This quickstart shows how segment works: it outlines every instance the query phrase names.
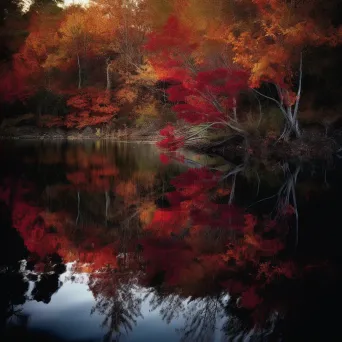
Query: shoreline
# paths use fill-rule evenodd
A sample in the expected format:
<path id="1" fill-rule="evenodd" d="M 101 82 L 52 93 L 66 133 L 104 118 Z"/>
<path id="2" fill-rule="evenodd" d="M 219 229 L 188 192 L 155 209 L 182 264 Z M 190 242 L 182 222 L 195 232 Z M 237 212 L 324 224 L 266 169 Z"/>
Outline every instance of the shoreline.
<path id="1" fill-rule="evenodd" d="M 21 127 L 16 127 L 10 128 L 6 131 L 5 129 L 0 130 L 0 140 L 42 141 L 59 141 L 63 142 L 80 141 L 103 141 L 124 142 L 122 141 L 130 142 L 134 141 L 138 142 L 155 143 L 159 140 L 159 136 L 151 134 L 147 134 L 143 131 L 136 130 L 127 134 L 120 132 L 116 132 L 97 134 L 91 130 L 77 131 L 73 130 L 65 131 L 58 129 L 42 129 L 30 126 L 23 126 Z"/>
<path id="2" fill-rule="evenodd" d="M 328 137 L 308 131 L 304 136 L 298 139 L 287 141 L 268 140 L 262 137 L 248 137 L 248 143 L 235 141 L 233 139 L 221 144 L 215 142 L 203 141 L 199 140 L 195 142 L 185 144 L 184 148 L 191 151 L 203 154 L 219 156 L 227 160 L 242 159 L 248 157 L 257 158 L 261 160 L 310 160 L 317 159 L 326 160 L 330 159 L 339 153 L 341 146 L 339 142 L 339 136 Z M 116 143 L 132 143 L 154 144 L 162 138 L 158 134 L 140 130 L 131 130 L 125 134 L 118 132 L 105 133 L 98 135 L 89 130 L 79 131 L 64 131 L 57 129 L 41 129 L 34 127 L 27 127 L 23 126 L 10 128 L 6 131 L 0 129 L 0 140 L 17 141 L 64 142 L 83 142 L 87 141 L 100 142 L 104 141 Z"/>
<path id="3" fill-rule="evenodd" d="M 76 141 L 80 142 L 85 141 L 109 141 L 114 142 L 135 143 L 140 143 L 153 144 L 157 142 L 159 140 L 149 140 L 129 139 L 130 140 L 125 139 L 121 139 L 106 137 L 95 137 L 97 138 L 91 137 L 70 138 L 66 137 L 66 138 L 51 137 L 45 138 L 47 137 L 40 137 L 36 136 L 28 137 L 15 136 L 17 137 L 0 136 L 0 141 L 12 140 L 19 141 L 17 140 L 24 141 L 50 141 L 71 142 Z"/>

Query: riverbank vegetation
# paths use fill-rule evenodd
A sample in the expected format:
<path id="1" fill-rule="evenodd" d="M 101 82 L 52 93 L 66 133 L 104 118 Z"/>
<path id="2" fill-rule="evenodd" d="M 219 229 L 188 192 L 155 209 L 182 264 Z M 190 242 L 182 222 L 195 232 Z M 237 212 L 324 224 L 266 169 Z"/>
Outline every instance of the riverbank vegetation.
<path id="1" fill-rule="evenodd" d="M 250 149 L 252 145 L 296 139 L 326 143 L 334 136 L 341 120 L 340 83 L 342 30 L 338 1 L 234 0 L 199 1 L 187 0 L 94 0 L 84 7 L 77 5 L 62 8 L 60 0 L 37 0 L 24 12 L 20 3 L 13 0 L 1 4 L 1 77 L 0 82 L 2 135 L 20 136 L 23 125 L 34 137 L 50 131 L 59 136 L 84 136 L 125 138 L 146 136 L 155 139 L 162 135 L 159 147 L 174 150 L 185 144 L 201 143 L 215 148 L 236 141 Z"/>

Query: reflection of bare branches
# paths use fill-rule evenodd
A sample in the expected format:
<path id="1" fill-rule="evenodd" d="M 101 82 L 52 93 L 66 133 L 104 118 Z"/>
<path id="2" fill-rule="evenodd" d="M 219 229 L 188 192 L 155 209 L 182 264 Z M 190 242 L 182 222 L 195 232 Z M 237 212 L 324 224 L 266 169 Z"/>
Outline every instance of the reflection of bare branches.
<path id="1" fill-rule="evenodd" d="M 228 202 L 230 205 L 233 204 L 235 198 L 235 194 L 236 184 L 237 175 L 245 170 L 246 166 L 245 163 L 244 163 L 237 166 L 232 170 L 222 177 L 222 181 L 227 179 L 232 176 L 232 184 Z"/>
<path id="2" fill-rule="evenodd" d="M 219 322 L 224 316 L 224 311 L 223 296 L 210 296 L 202 298 L 190 298 L 186 299 L 180 295 L 172 293 L 163 294 L 152 289 L 152 290 L 148 292 L 145 298 L 150 298 L 151 311 L 158 310 L 163 320 L 170 324 L 172 321 L 181 317 L 184 319 L 184 325 L 182 329 L 177 330 L 182 336 L 181 341 L 185 342 L 189 341 L 204 342 L 214 341 L 215 337 L 215 333 Z"/>
<path id="3" fill-rule="evenodd" d="M 292 206 L 296 219 L 295 248 L 298 244 L 298 210 L 297 206 L 296 193 L 295 189 L 298 175 L 300 171 L 300 166 L 298 165 L 292 173 L 288 163 L 284 163 L 282 167 L 285 177 L 285 181 L 278 193 L 277 208 L 277 216 L 285 215 L 287 212 L 290 206 Z"/>
<path id="4" fill-rule="evenodd" d="M 92 308 L 92 313 L 96 311 L 105 317 L 102 326 L 104 327 L 108 327 L 108 331 L 104 338 L 104 341 L 112 341 L 113 336 L 115 333 L 117 342 L 123 331 L 123 329 L 126 334 L 134 328 L 132 327 L 136 324 L 136 320 L 139 316 L 142 317 L 141 312 L 141 304 L 142 300 L 136 295 L 137 289 L 136 282 L 131 274 L 119 273 L 115 270 L 109 268 L 102 271 L 94 273 L 90 276 L 89 283 L 89 287 L 92 291 L 96 300 L 96 305 Z"/>
<path id="5" fill-rule="evenodd" d="M 232 188 L 231 189 L 229 200 L 229 205 L 233 204 L 234 199 L 235 195 L 236 183 L 236 179 L 237 175 L 236 172 L 233 176 Z"/>
<path id="6" fill-rule="evenodd" d="M 12 324 L 17 326 L 24 327 L 26 328 L 28 324 L 30 316 L 27 314 L 23 313 L 23 308 L 17 305 L 11 305 L 11 306 L 7 314 L 6 321 L 7 319 L 7 324 Z"/>
<path id="7" fill-rule="evenodd" d="M 226 311 L 227 309 L 226 315 L 227 319 L 223 326 L 224 336 L 223 341 L 232 341 L 236 342 L 243 341 L 249 341 L 260 342 L 272 340 L 279 340 L 275 337 L 277 334 L 276 325 L 280 318 L 280 316 L 277 312 L 272 313 L 264 323 L 263 327 L 257 326 L 256 327 L 255 323 L 248 312 L 237 311 L 235 303 L 230 300 L 227 306 Z"/>
<path id="8" fill-rule="evenodd" d="M 158 293 L 155 289 L 151 289 L 147 294 L 144 299 L 150 297 L 150 305 L 152 311 L 159 309 L 159 312 L 163 320 L 169 324 L 175 319 L 179 318 L 180 314 L 184 312 L 185 308 L 184 299 L 177 294 L 172 293 L 164 294 Z"/>
<path id="9" fill-rule="evenodd" d="M 264 198 L 253 203 L 252 203 L 248 208 L 265 201 L 277 198 L 276 208 L 274 209 L 275 213 L 275 217 L 279 219 L 289 214 L 293 213 L 295 216 L 296 225 L 295 223 L 295 248 L 298 244 L 298 232 L 299 216 L 297 203 L 296 192 L 296 187 L 297 179 L 301 169 L 300 165 L 296 165 L 295 169 L 292 171 L 288 163 L 284 163 L 281 167 L 284 175 L 284 181 L 278 192 L 271 196 Z"/>
<path id="10" fill-rule="evenodd" d="M 186 342 L 186 341 L 209 342 L 215 340 L 215 334 L 219 320 L 223 319 L 224 315 L 224 306 L 222 302 L 222 298 L 218 297 L 207 297 L 201 298 L 188 303 L 187 308 L 185 315 L 185 327 L 179 330 L 182 334 L 182 338 L 181 341 Z"/>
<path id="11" fill-rule="evenodd" d="M 249 163 L 249 157 L 248 153 L 245 153 L 244 157 L 243 162 L 232 169 L 232 170 L 222 177 L 222 181 L 227 179 L 232 176 L 233 177 L 231 190 L 229 198 L 229 202 L 228 202 L 230 205 L 233 204 L 235 197 L 236 181 L 238 174 L 243 173 L 245 173 L 248 167 Z M 245 140 L 246 150 L 247 151 L 248 142 L 246 141 Z M 258 187 L 259 188 L 259 184 Z M 258 190 L 259 193 L 259 189 Z"/>

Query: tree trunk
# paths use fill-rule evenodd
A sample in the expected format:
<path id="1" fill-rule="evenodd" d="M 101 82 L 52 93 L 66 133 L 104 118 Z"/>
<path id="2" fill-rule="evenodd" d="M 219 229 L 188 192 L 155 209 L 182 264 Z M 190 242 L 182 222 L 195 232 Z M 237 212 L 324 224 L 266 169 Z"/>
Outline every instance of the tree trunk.
<path id="1" fill-rule="evenodd" d="M 110 204 L 110 198 L 109 193 L 107 190 L 105 193 L 105 222 L 107 226 L 108 217 L 108 213 Z"/>
<path id="2" fill-rule="evenodd" d="M 301 136 L 301 132 L 299 128 L 298 120 L 292 121 L 287 119 L 281 136 L 280 139 L 285 139 L 283 140 L 287 141 L 293 136 L 297 137 L 295 138 L 300 138 Z"/>
<path id="3" fill-rule="evenodd" d="M 277 194 L 278 198 L 277 203 L 277 216 L 281 217 L 285 215 L 290 205 L 291 205 L 294 211 L 295 217 L 294 246 L 296 250 L 298 243 L 298 226 L 299 216 L 297 204 L 296 193 L 296 186 L 298 175 L 300 171 L 300 166 L 297 166 L 295 170 L 292 172 L 287 162 L 282 167 L 284 173 L 285 179 L 284 183 Z"/>
<path id="4" fill-rule="evenodd" d="M 281 88 L 278 84 L 274 84 L 277 90 L 278 94 L 279 100 L 269 96 L 265 95 L 254 89 L 257 94 L 276 103 L 278 107 L 281 111 L 284 116 L 285 120 L 285 124 L 283 132 L 280 138 L 287 140 L 293 135 L 297 138 L 301 137 L 301 132 L 299 128 L 298 116 L 299 106 L 301 96 L 302 88 L 303 65 L 302 58 L 302 54 L 301 52 L 300 57 L 299 75 L 298 88 L 294 105 L 290 105 L 290 98 L 288 89 Z"/>
<path id="5" fill-rule="evenodd" d="M 106 77 L 107 83 L 106 87 L 107 91 L 110 91 L 112 86 L 111 81 L 110 69 L 111 61 L 110 59 L 107 59 L 106 64 Z"/>
<path id="6" fill-rule="evenodd" d="M 82 73 L 80 59 L 79 54 L 77 54 L 78 70 L 78 89 L 81 89 L 82 85 Z"/>
<path id="7" fill-rule="evenodd" d="M 79 221 L 80 215 L 80 193 L 81 192 L 77 191 L 77 213 L 76 224 L 77 226 Z"/>

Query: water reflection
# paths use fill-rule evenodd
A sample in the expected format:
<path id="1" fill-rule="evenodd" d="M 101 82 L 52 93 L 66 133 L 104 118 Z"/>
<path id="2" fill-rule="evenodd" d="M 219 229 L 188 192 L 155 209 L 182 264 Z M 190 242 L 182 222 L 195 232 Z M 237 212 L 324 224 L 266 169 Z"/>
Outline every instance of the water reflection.
<path id="1" fill-rule="evenodd" d="M 29 310 L 29 303 L 38 302 L 51 306 L 53 297 L 63 289 L 68 292 L 76 283 L 86 286 L 93 296 L 92 317 L 95 324 L 100 316 L 104 332 L 91 340 L 114 341 L 137 341 L 136 332 L 144 335 L 145 340 L 153 340 L 156 331 L 143 322 L 157 315 L 159 324 L 163 321 L 173 327 L 179 341 L 293 341 L 309 337 L 313 340 L 334 340 L 337 327 L 336 318 L 331 312 L 333 303 L 325 298 L 327 293 L 334 297 L 334 306 L 339 300 L 339 250 L 332 227 L 339 223 L 338 199 L 342 185 L 337 165 L 306 165 L 257 161 L 246 158 L 235 165 L 206 157 L 205 166 L 201 165 L 203 157 L 195 155 L 162 155 L 151 145 L 6 145 L 1 174 L 0 196 L 2 224 L 0 277 L 5 289 L 1 293 L 1 327 L 10 341 L 19 339 L 11 329 L 12 325 L 24 327 L 25 335 L 30 333 L 30 315 L 34 318 L 37 313 Z M 322 238 L 322 221 L 328 225 Z"/>

